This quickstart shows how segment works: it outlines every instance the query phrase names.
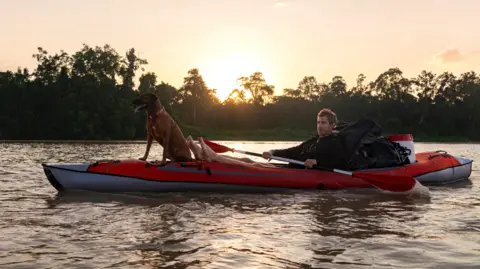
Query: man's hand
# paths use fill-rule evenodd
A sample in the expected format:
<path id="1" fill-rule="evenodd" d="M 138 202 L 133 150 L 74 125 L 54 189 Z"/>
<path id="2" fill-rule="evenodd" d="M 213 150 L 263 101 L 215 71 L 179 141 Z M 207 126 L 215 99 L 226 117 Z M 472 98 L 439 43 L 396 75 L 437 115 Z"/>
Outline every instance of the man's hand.
<path id="1" fill-rule="evenodd" d="M 271 158 L 272 154 L 268 151 L 264 152 L 263 151 L 262 156 L 263 158 L 269 160 Z"/>
<path id="2" fill-rule="evenodd" d="M 305 166 L 309 168 L 313 168 L 314 165 L 317 165 L 317 163 L 316 159 L 307 159 L 305 162 Z"/>

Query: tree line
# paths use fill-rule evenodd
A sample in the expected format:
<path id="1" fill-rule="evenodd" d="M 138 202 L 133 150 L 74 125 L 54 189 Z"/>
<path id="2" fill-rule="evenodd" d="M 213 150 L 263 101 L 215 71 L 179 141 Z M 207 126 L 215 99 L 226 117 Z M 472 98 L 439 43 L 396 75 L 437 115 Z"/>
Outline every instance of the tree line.
<path id="1" fill-rule="evenodd" d="M 451 138 L 456 139 L 480 140 L 480 134 L 477 130 L 480 125 L 480 108 L 476 108 L 475 103 L 480 104 L 480 76 L 473 71 L 456 76 L 449 72 L 437 74 L 424 70 L 416 77 L 411 78 L 405 77 L 399 68 L 391 68 L 380 74 L 375 80 L 368 82 L 363 74 L 358 75 L 355 85 L 349 87 L 341 76 L 334 76 L 330 82 L 319 81 L 313 76 L 306 76 L 300 80 L 297 87 L 284 89 L 281 95 L 274 95 L 275 86 L 267 83 L 260 71 L 239 78 L 240 86 L 232 90 L 228 98 L 222 102 L 216 97 L 216 90 L 209 88 L 203 79 L 200 70 L 194 68 L 188 71 L 179 89 L 163 81 L 159 82 L 155 72 L 147 72 L 138 77 L 138 86 L 135 82 L 139 72 L 148 64 L 148 60 L 139 58 L 133 48 L 121 54 L 109 45 L 91 47 L 84 43 L 82 48 L 73 54 L 62 52 L 51 54 L 41 47 L 33 56 L 37 62 L 35 69 L 19 68 L 15 71 L 0 71 L 0 140 L 118 140 L 145 139 L 145 115 L 133 112 L 131 102 L 139 93 L 150 92 L 156 93 L 167 110 L 181 126 L 186 134 L 200 135 L 207 130 L 219 133 L 225 132 L 254 133 L 269 129 L 288 134 L 300 130 L 311 135 L 315 134 L 316 115 L 321 108 L 326 107 L 333 109 L 341 121 L 352 122 L 363 116 L 374 119 L 389 133 L 412 133 L 416 137 L 427 139 Z"/>

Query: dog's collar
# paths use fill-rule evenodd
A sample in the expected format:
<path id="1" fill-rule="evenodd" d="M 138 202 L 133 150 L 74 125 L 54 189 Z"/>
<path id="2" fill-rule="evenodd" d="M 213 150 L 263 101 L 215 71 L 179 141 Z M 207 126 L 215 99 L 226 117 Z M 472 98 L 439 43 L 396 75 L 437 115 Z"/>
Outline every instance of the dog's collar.
<path id="1" fill-rule="evenodd" d="M 155 117 L 160 116 L 164 114 L 165 114 L 165 109 L 163 106 L 162 109 L 161 109 L 154 114 L 155 115 L 150 115 L 149 118 L 152 119 L 157 118 Z"/>

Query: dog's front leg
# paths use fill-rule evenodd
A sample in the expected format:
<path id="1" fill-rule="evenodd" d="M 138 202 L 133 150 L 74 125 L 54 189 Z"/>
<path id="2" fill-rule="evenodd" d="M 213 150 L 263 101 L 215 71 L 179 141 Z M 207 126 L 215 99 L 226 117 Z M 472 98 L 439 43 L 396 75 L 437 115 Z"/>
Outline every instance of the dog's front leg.
<path id="1" fill-rule="evenodd" d="M 162 164 L 166 163 L 167 156 L 168 157 L 171 159 L 172 159 L 172 156 L 169 155 L 169 147 L 170 147 L 169 143 L 171 132 L 171 128 L 167 128 L 166 132 L 166 136 L 164 142 L 162 161 Z"/>
<path id="2" fill-rule="evenodd" d="M 151 146 L 153 141 L 153 137 L 148 129 L 147 134 L 147 143 L 146 150 L 143 157 L 141 158 L 140 159 L 140 160 L 145 161 L 146 161 L 147 157 L 148 157 Z"/>

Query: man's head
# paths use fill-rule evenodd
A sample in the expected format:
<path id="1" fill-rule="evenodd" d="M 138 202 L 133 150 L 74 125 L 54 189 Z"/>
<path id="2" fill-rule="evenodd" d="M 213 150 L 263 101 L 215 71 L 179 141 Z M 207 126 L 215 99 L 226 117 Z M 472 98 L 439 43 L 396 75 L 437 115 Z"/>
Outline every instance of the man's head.
<path id="1" fill-rule="evenodd" d="M 337 117 L 335 113 L 329 109 L 325 108 L 324 107 L 317 115 L 317 134 L 322 137 L 325 136 L 330 135 L 335 127 L 337 123 Z"/>

